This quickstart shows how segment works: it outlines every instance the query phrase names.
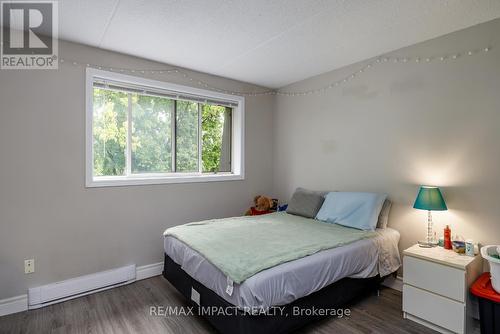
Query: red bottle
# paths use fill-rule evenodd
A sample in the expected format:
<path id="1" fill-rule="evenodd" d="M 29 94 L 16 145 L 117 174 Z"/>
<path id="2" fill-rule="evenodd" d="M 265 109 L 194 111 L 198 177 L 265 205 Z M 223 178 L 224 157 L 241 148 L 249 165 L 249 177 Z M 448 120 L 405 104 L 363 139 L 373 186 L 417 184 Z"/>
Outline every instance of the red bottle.
<path id="1" fill-rule="evenodd" d="M 448 249 L 450 250 L 452 249 L 451 236 L 451 230 L 449 226 L 450 225 L 446 225 L 445 229 L 444 230 L 444 249 Z"/>

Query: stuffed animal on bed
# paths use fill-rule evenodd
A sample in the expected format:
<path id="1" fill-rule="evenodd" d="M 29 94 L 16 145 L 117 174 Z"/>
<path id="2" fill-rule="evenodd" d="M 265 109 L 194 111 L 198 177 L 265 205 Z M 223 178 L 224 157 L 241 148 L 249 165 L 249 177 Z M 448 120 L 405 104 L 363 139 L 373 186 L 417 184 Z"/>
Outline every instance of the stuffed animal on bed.
<path id="1" fill-rule="evenodd" d="M 248 216 L 261 215 L 271 213 L 272 211 L 271 209 L 274 205 L 273 199 L 270 198 L 265 196 L 259 195 L 254 198 L 254 202 L 255 206 L 253 206 L 245 212 L 245 215 Z"/>

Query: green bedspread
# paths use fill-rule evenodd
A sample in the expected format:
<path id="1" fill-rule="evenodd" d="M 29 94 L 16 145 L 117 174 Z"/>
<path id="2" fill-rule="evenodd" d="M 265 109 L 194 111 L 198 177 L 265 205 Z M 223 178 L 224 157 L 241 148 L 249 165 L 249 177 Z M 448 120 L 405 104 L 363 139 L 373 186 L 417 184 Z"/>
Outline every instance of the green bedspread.
<path id="1" fill-rule="evenodd" d="M 280 212 L 261 216 L 252 216 L 210 220 L 182 225 L 167 229 L 164 234 L 175 237 L 197 251 L 236 283 L 240 283 L 257 273 L 265 269 L 310 255 L 323 250 L 337 247 L 351 243 L 358 240 L 375 236 L 375 232 L 354 229 Z"/>

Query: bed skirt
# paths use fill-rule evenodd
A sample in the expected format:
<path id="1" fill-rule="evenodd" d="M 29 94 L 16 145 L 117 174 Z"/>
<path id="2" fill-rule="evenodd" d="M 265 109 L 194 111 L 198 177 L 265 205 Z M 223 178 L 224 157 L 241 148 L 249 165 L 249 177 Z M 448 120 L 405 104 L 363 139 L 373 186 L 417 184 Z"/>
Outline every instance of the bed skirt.
<path id="1" fill-rule="evenodd" d="M 344 278 L 309 295 L 272 310 L 267 314 L 257 314 L 251 315 L 247 312 L 236 310 L 235 306 L 231 304 L 187 274 L 181 267 L 165 254 L 164 268 L 163 275 L 189 302 L 199 314 L 205 318 L 221 333 L 254 334 L 252 333 L 267 334 L 289 333 L 315 320 L 329 316 L 339 316 L 339 311 L 348 305 L 347 304 L 355 299 L 377 290 L 382 280 L 379 276 L 364 279 Z M 193 301 L 193 294 L 199 293 L 199 306 Z M 227 313 L 223 310 L 231 310 Z"/>

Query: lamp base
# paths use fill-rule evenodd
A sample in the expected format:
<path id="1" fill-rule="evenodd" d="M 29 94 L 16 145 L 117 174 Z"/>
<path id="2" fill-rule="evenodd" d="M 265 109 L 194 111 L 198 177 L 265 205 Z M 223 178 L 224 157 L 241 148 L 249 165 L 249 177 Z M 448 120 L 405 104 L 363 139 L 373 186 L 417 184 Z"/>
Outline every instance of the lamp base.
<path id="1" fill-rule="evenodd" d="M 423 241 L 418 241 L 418 245 L 423 248 L 430 248 L 438 246 L 438 242 L 434 242 L 433 240 L 433 242 Z"/>

